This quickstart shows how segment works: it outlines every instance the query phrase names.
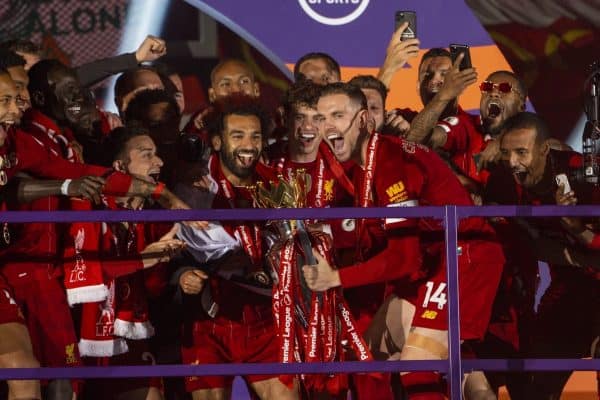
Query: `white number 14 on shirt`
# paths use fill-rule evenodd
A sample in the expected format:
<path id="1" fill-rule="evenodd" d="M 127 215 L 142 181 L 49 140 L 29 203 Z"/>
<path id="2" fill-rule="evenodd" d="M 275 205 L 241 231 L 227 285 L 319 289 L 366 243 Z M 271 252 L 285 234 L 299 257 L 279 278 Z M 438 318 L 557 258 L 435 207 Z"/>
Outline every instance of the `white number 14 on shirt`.
<path id="1" fill-rule="evenodd" d="M 437 309 L 442 310 L 447 302 L 446 295 L 444 291 L 446 287 L 446 283 L 441 282 L 434 291 L 435 282 L 429 281 L 426 284 L 427 290 L 423 304 L 423 308 L 427 308 L 429 303 L 437 303 Z"/>

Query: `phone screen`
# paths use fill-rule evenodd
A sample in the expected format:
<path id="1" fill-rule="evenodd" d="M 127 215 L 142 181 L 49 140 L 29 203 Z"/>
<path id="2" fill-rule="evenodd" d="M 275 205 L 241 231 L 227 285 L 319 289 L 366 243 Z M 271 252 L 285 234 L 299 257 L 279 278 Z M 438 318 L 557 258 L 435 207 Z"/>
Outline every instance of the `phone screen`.
<path id="1" fill-rule="evenodd" d="M 395 14 L 395 32 L 404 22 L 408 22 L 408 26 L 402 34 L 400 39 L 403 40 L 412 39 L 417 37 L 416 12 L 412 11 L 397 11 Z"/>
<path id="2" fill-rule="evenodd" d="M 459 69 L 462 70 L 472 68 L 469 46 L 464 44 L 451 44 L 449 47 L 452 58 L 453 64 L 460 53 L 464 53 L 464 57 L 461 62 Z"/>

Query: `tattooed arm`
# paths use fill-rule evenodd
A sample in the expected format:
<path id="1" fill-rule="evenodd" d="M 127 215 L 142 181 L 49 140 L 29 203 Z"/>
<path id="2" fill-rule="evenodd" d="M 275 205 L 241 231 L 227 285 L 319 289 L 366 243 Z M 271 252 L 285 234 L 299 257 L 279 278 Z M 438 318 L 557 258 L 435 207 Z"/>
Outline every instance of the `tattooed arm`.
<path id="1" fill-rule="evenodd" d="M 417 114 L 411 123 L 410 129 L 406 134 L 406 139 L 416 143 L 421 143 L 435 149 L 440 148 L 446 143 L 447 137 L 447 133 L 441 128 L 436 126 L 440 116 L 451 100 L 440 99 L 439 92 L 424 108 L 419 114 Z"/>
<path id="2" fill-rule="evenodd" d="M 461 53 L 457 58 L 452 67 L 445 76 L 443 85 L 439 91 L 417 116 L 412 120 L 410 129 L 406 135 L 406 139 L 418 143 L 426 144 L 434 149 L 442 147 L 446 143 L 447 133 L 436 125 L 447 106 L 458 99 L 457 98 L 467 87 L 476 82 L 477 76 L 475 69 L 471 68 L 460 71 L 459 66 L 463 56 Z"/>

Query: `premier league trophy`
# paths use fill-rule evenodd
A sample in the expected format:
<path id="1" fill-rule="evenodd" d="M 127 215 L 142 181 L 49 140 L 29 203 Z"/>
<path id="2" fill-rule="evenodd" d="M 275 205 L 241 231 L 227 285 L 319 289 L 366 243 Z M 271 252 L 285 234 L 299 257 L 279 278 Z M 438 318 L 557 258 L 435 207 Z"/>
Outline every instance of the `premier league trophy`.
<path id="1" fill-rule="evenodd" d="M 294 362 L 326 362 L 343 360 L 345 355 L 342 343 L 348 343 L 360 360 L 369 360 L 371 357 L 366 345 L 356 330 L 355 323 L 343 298 L 340 288 L 330 289 L 324 292 L 314 292 L 309 289 L 302 274 L 302 266 L 317 264 L 313 251 L 317 251 L 333 265 L 331 236 L 314 228 L 302 219 L 269 221 L 270 231 L 267 258 L 275 283 L 273 287 L 273 311 L 277 326 L 280 343 L 280 361 L 285 363 Z M 251 188 L 256 205 L 262 208 L 303 208 L 307 206 L 307 198 L 311 185 L 311 178 L 303 169 L 299 169 L 286 180 L 283 176 L 278 176 L 278 181 L 267 184 L 260 182 Z M 343 375 L 302 375 L 302 384 L 308 392 L 328 392 L 336 395 L 345 387 Z"/>

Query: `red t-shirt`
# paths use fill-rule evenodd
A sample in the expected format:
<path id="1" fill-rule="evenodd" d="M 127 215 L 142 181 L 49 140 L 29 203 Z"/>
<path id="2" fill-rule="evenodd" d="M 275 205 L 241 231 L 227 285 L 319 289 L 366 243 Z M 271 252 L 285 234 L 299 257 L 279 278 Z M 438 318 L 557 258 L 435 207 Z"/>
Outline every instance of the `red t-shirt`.
<path id="1" fill-rule="evenodd" d="M 0 155 L 5 155 L 12 162 L 4 170 L 9 180 L 21 171 L 34 176 L 55 179 L 74 179 L 87 175 L 101 176 L 109 171 L 107 168 L 68 161 L 61 153 L 64 149 L 48 135 L 44 136 L 45 131 L 58 131 L 56 124 L 38 111 L 32 111 L 27 114 L 30 119 L 25 123 L 35 132 L 35 136 L 18 129 L 10 129 L 5 143 L 0 150 Z M 58 234 L 56 230 L 56 225 L 52 223 L 30 223 L 28 224 L 13 224 L 11 230 L 15 233 L 11 245 L 1 253 L 1 257 L 6 258 L 10 256 L 10 261 L 14 262 L 21 261 L 48 263 L 54 263 L 57 255 Z M 11 210 L 28 210 L 51 211 L 60 209 L 60 197 L 52 196 L 37 200 L 28 204 L 8 203 L 7 208 Z M 119 194 L 126 193 L 131 183 L 131 177 L 116 172 L 107 182 L 103 192 Z M 7 274 L 9 268 L 5 266 L 3 270 Z M 64 208 L 68 208 L 66 202 Z"/>
<path id="2" fill-rule="evenodd" d="M 442 128 L 447 133 L 447 140 L 441 150 L 449 153 L 451 161 L 461 170 L 464 175 L 480 183 L 485 183 L 489 175 L 487 170 L 478 171 L 476 163 L 477 154 L 482 153 L 491 137 L 483 134 L 480 117 L 466 113 L 459 106 L 457 116 L 450 116 L 439 122 L 437 126 Z"/>
<path id="3" fill-rule="evenodd" d="M 402 139 L 379 136 L 379 144 L 375 157 L 375 166 L 372 195 L 372 205 L 376 207 L 398 207 L 460 205 L 473 205 L 470 195 L 457 179 L 454 174 L 436 153 L 421 145 L 406 141 Z M 359 245 L 363 247 L 373 245 L 384 248 L 374 256 L 367 248 L 360 253 L 368 254 L 366 261 L 340 270 L 340 278 L 344 288 L 410 277 L 416 278 L 421 277 L 421 259 L 420 236 L 432 234 L 443 239 L 443 227 L 440 221 L 427 218 L 398 218 L 388 217 L 381 221 L 374 220 L 368 225 L 369 236 L 377 238 L 369 240 L 361 237 Z M 460 221 L 459 233 L 476 232 L 493 234 L 492 229 L 481 218 L 471 218 Z M 358 167 L 358 178 L 355 183 L 362 182 L 364 171 Z M 361 197 L 362 185 L 356 189 L 357 197 Z"/>
<path id="4" fill-rule="evenodd" d="M 261 295 L 244 288 L 229 280 L 216 277 L 210 280 L 210 282 L 214 301 L 219 305 L 219 310 L 214 319 L 214 323 L 221 324 L 240 323 L 249 324 L 261 321 L 267 321 L 272 319 L 272 301 L 271 297 Z M 238 187 L 228 184 L 228 190 L 233 190 L 230 200 L 226 195 L 220 179 L 225 179 L 220 170 L 218 155 L 213 155 L 209 163 L 210 169 L 210 176 L 216 181 L 218 188 L 212 201 L 212 209 L 248 208 L 252 207 L 253 201 L 249 190 L 243 187 Z M 239 225 L 246 225 L 248 229 L 248 236 L 259 252 L 263 251 L 260 241 L 256 241 L 257 230 L 264 229 L 264 221 L 233 221 L 229 220 L 220 222 L 224 229 L 234 238 L 238 236 L 236 232 Z M 252 181 L 266 182 L 274 180 L 275 172 L 265 165 L 258 165 Z M 250 258 L 252 257 L 244 247 L 245 243 L 241 242 L 242 246 Z"/>

